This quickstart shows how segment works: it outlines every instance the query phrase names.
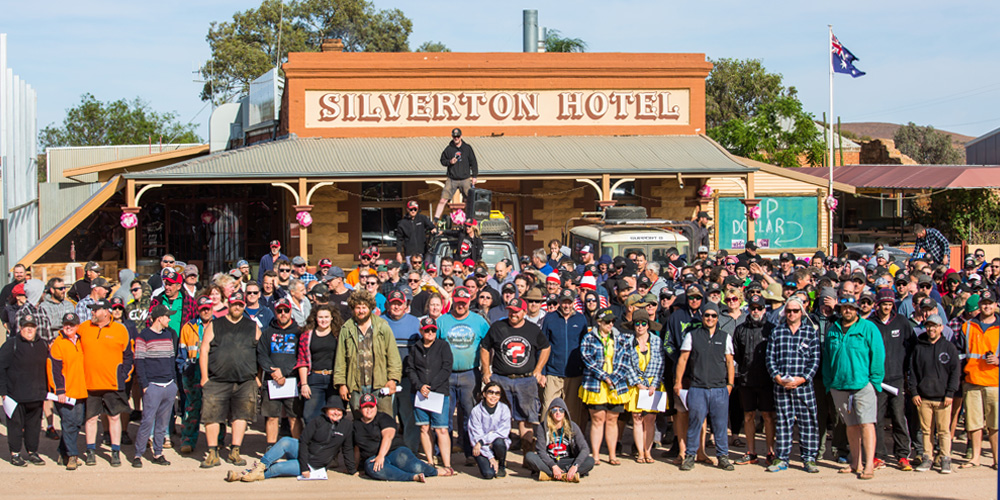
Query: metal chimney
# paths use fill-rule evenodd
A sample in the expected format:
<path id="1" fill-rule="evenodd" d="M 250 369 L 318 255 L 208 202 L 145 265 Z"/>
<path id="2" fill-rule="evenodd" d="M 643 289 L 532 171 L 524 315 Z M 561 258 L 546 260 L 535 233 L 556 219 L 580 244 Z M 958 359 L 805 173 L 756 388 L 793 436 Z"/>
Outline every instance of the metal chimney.
<path id="1" fill-rule="evenodd" d="M 539 32 L 538 27 L 538 14 L 537 10 L 529 10 L 527 9 L 523 11 L 523 52 L 538 52 L 538 36 Z"/>

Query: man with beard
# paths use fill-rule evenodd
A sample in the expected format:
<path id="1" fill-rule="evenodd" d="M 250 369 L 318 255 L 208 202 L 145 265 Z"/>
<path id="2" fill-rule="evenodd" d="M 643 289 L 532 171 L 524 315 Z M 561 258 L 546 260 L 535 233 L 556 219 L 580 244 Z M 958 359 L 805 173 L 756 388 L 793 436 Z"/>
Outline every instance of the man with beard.
<path id="1" fill-rule="evenodd" d="M 766 358 L 772 327 L 764 318 L 766 303 L 760 295 L 754 295 L 748 302 L 749 314 L 743 323 L 736 327 L 733 338 L 740 400 L 744 415 L 744 431 L 747 438 L 747 452 L 736 464 L 743 465 L 755 463 L 758 458 L 755 452 L 756 442 L 755 430 L 756 426 L 755 417 L 758 411 L 763 416 L 767 451 L 767 464 L 774 461 L 775 428 L 775 407 L 774 382 L 768 372 Z M 801 314 L 796 320 L 802 320 Z"/>

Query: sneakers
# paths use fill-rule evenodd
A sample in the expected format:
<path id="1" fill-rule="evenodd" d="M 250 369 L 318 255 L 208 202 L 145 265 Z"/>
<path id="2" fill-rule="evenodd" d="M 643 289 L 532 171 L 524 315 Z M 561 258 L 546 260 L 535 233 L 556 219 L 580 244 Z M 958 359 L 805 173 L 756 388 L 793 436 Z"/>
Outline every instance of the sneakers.
<path id="1" fill-rule="evenodd" d="M 695 463 L 695 456 L 690 454 L 685 454 L 683 461 L 678 470 L 685 471 L 689 471 L 693 470 Z"/>
<path id="2" fill-rule="evenodd" d="M 59 434 L 55 431 L 54 427 L 48 427 L 45 432 L 45 437 L 52 440 L 59 440 L 60 438 Z"/>
<path id="3" fill-rule="evenodd" d="M 91 449 L 87 449 L 85 455 L 85 464 L 88 466 L 96 466 L 96 457 L 95 450 Z"/>
<path id="4" fill-rule="evenodd" d="M 501 478 L 506 477 L 507 473 L 506 474 L 506 469 L 504 466 L 500 466 L 497 471 L 496 473 L 496 477 Z"/>
<path id="5" fill-rule="evenodd" d="M 776 472 L 783 471 L 787 470 L 789 462 L 775 459 L 766 469 L 767 472 Z"/>
<path id="6" fill-rule="evenodd" d="M 885 461 L 881 459 L 875 457 L 874 461 L 874 465 L 873 470 L 877 470 L 882 469 L 886 467 Z"/>
<path id="7" fill-rule="evenodd" d="M 141 457 L 134 457 L 132 461 L 131 462 L 132 467 L 135 468 L 142 468 L 143 466 L 142 460 Z"/>
<path id="8" fill-rule="evenodd" d="M 71 456 L 66 459 L 66 469 L 70 471 L 75 470 L 79 467 L 79 462 L 77 456 Z"/>
<path id="9" fill-rule="evenodd" d="M 946 456 L 941 458 L 940 473 L 943 474 L 948 474 L 952 473 L 951 458 Z"/>
<path id="10" fill-rule="evenodd" d="M 165 466 L 170 466 L 170 461 L 166 460 L 165 456 L 161 455 L 150 460 L 151 463 L 156 465 Z"/>
<path id="11" fill-rule="evenodd" d="M 255 462 L 252 468 L 243 475 L 241 479 L 242 482 L 250 482 L 263 481 L 265 478 L 266 467 L 263 463 L 259 462 Z"/>
<path id="12" fill-rule="evenodd" d="M 226 460 L 232 464 L 238 466 L 244 466 L 248 463 L 240 455 L 240 446 L 235 446 L 231 446 L 229 455 Z"/>
<path id="13" fill-rule="evenodd" d="M 930 471 L 933 464 L 933 461 L 930 456 L 924 454 L 921 458 L 920 463 L 916 466 L 915 470 L 918 472 L 923 472 Z"/>
<path id="14" fill-rule="evenodd" d="M 109 460 L 110 464 L 112 467 L 121 467 L 120 452 L 118 451 L 113 451 L 111 452 L 110 461 Z"/>
<path id="15" fill-rule="evenodd" d="M 29 452 L 27 456 L 27 461 L 33 465 L 40 466 L 45 466 L 45 461 L 35 452 Z"/>
<path id="16" fill-rule="evenodd" d="M 210 448 L 204 461 L 200 464 L 200 468 L 204 469 L 216 467 L 221 465 L 221 462 L 219 458 L 218 453 L 216 448 Z"/>
<path id="17" fill-rule="evenodd" d="M 900 470 L 905 471 L 912 471 L 913 469 L 912 465 L 910 463 L 909 459 L 904 457 L 905 458 L 900 458 L 898 462 Z"/>
<path id="18" fill-rule="evenodd" d="M 12 454 L 10 461 L 11 465 L 18 467 L 27 467 L 27 462 L 18 454 Z"/>
<path id="19" fill-rule="evenodd" d="M 814 461 L 808 461 L 804 463 L 804 468 L 807 473 L 811 473 L 813 474 L 821 472 L 817 465 Z"/>
<path id="20" fill-rule="evenodd" d="M 736 461 L 736 465 L 746 465 L 755 463 L 758 459 L 757 455 L 752 453 L 745 453 L 740 459 Z"/>
<path id="21" fill-rule="evenodd" d="M 727 456 L 720 456 L 716 458 L 718 459 L 717 468 L 727 471 L 732 471 L 735 469 L 733 465 L 730 461 Z"/>

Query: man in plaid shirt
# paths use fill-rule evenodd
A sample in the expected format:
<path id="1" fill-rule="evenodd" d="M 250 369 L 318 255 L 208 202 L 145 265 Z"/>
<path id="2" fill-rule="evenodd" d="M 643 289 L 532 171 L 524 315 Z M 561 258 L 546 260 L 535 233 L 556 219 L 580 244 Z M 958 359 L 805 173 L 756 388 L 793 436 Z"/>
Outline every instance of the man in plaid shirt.
<path id="1" fill-rule="evenodd" d="M 815 462 L 819 444 L 819 437 L 817 425 L 817 404 L 812 381 L 820 366 L 820 339 L 817 330 L 808 320 L 804 321 L 805 307 L 799 299 L 793 296 L 786 302 L 784 312 L 785 318 L 772 332 L 767 344 L 766 367 L 775 382 L 774 391 L 777 416 L 776 459 L 766 468 L 770 473 L 786 470 L 792 445 L 793 425 L 797 422 L 799 427 L 801 454 L 805 469 L 808 473 L 819 473 Z"/>
<path id="2" fill-rule="evenodd" d="M 917 223 L 914 227 L 914 232 L 917 237 L 914 248 L 911 256 L 915 257 L 918 251 L 922 248 L 937 262 L 945 265 L 949 265 L 950 257 L 950 248 L 948 240 L 943 236 L 941 232 L 933 228 L 927 228 Z"/>

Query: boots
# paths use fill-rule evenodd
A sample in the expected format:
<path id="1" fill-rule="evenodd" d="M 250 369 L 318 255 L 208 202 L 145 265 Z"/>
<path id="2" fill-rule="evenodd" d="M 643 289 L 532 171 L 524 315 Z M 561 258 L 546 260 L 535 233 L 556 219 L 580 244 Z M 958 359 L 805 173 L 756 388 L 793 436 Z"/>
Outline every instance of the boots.
<path id="1" fill-rule="evenodd" d="M 541 481 L 550 481 L 552 480 L 551 476 L 543 471 L 539 471 L 539 475 L 538 480 Z"/>
<path id="2" fill-rule="evenodd" d="M 242 482 L 248 482 L 263 481 L 265 477 L 266 466 L 260 462 L 255 462 L 253 466 L 250 470 L 245 473 L 241 479 Z"/>
<path id="3" fill-rule="evenodd" d="M 200 468 L 206 469 L 216 467 L 222 465 L 218 455 L 217 449 L 213 447 L 209 448 L 208 453 L 204 461 L 201 463 Z"/>
<path id="4" fill-rule="evenodd" d="M 238 466 L 244 466 L 248 463 L 240 456 L 240 447 L 236 445 L 232 445 L 230 449 L 230 453 L 227 459 L 231 464 Z"/>

